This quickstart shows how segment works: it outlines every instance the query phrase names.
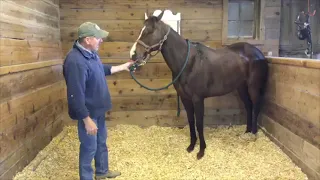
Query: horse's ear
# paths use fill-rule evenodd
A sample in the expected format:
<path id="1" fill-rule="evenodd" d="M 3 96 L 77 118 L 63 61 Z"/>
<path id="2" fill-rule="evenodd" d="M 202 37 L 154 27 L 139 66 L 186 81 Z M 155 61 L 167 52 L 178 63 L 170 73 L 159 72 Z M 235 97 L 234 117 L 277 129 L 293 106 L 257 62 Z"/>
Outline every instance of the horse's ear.
<path id="1" fill-rule="evenodd" d="M 163 15 L 165 11 L 164 9 L 158 16 L 157 19 L 159 22 L 161 20 Z"/>

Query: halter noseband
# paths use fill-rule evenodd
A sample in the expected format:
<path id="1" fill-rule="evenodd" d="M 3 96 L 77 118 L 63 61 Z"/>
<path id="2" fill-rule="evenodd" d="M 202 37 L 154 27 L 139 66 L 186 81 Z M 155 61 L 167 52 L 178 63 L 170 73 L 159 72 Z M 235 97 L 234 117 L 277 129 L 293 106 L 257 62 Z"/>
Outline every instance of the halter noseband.
<path id="1" fill-rule="evenodd" d="M 145 51 L 146 51 L 148 55 L 146 57 L 143 61 L 143 63 L 139 64 L 139 66 L 142 65 L 146 64 L 147 61 L 151 58 L 157 55 L 161 49 L 164 42 L 166 41 L 170 31 L 170 27 L 169 27 L 167 32 L 163 38 L 162 40 L 161 40 L 157 43 L 151 46 L 146 45 L 144 42 L 138 39 L 136 42 L 142 45 L 143 47 L 144 45 Z M 154 55 L 150 54 L 154 51 L 157 51 Z M 153 49 L 156 47 L 158 46 L 160 47 L 156 50 Z"/>

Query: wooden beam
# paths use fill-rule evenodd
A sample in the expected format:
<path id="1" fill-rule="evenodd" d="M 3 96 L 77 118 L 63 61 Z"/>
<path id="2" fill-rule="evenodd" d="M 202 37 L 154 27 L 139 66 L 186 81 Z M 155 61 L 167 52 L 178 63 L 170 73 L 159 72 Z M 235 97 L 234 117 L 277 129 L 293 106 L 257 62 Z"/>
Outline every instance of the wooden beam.
<path id="1" fill-rule="evenodd" d="M 183 109 L 181 112 L 180 117 L 177 117 L 177 110 L 142 110 L 138 111 L 111 111 L 106 114 L 107 126 L 114 126 L 118 124 L 132 124 L 140 126 L 146 127 L 154 125 L 161 126 L 178 127 L 182 127 L 188 125 L 186 113 Z M 214 110 L 206 109 L 204 117 L 204 126 L 229 125 L 244 124 L 244 117 L 243 112 L 236 109 L 226 109 L 218 112 Z"/>
<path id="2" fill-rule="evenodd" d="M 320 61 L 313 60 L 304 58 L 299 58 L 281 57 L 270 57 L 268 56 L 266 57 L 269 63 L 276 64 L 290 65 L 295 66 L 299 66 L 303 67 L 310 68 L 320 69 Z"/>
<path id="3" fill-rule="evenodd" d="M 293 133 L 299 136 L 307 141 L 311 144 L 320 149 L 320 128 L 315 126 L 314 124 L 308 121 L 284 108 L 280 106 L 275 103 L 268 101 L 266 101 L 265 107 L 263 111 L 266 115 L 289 130 Z"/>
<path id="4" fill-rule="evenodd" d="M 60 65 L 55 65 L 57 66 L 52 66 L 44 67 L 39 69 L 35 69 L 18 73 L 10 74 L 1 77 L 0 82 L 0 90 L 1 88 L 0 97 L 1 101 L 0 102 L 2 102 L 15 96 L 26 91 L 29 91 L 55 83 L 63 80 L 62 70 L 62 66 Z"/>
<path id="5" fill-rule="evenodd" d="M 0 75 L 10 74 L 12 73 L 16 73 L 18 72 L 30 70 L 42 68 L 50 66 L 60 65 L 62 64 L 62 60 L 60 59 L 56 60 L 53 60 L 37 62 L 32 63 L 22 64 L 8 66 L 4 66 L 0 67 Z"/>

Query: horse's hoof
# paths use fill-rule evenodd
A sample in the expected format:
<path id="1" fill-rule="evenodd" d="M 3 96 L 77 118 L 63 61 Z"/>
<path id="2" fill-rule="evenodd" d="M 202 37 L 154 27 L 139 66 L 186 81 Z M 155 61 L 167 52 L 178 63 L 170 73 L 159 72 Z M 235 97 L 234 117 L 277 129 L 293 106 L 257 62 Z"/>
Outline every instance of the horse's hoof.
<path id="1" fill-rule="evenodd" d="M 193 151 L 194 150 L 194 146 L 196 145 L 189 145 L 187 149 L 187 153 L 188 151 L 189 153 Z"/>
<path id="2" fill-rule="evenodd" d="M 247 141 L 255 141 L 257 139 L 257 135 L 255 134 L 250 133 L 246 133 L 241 135 L 240 134 L 240 139 Z"/>
<path id="3" fill-rule="evenodd" d="M 199 160 L 204 156 L 204 152 L 203 151 L 199 151 L 197 154 L 197 159 Z"/>

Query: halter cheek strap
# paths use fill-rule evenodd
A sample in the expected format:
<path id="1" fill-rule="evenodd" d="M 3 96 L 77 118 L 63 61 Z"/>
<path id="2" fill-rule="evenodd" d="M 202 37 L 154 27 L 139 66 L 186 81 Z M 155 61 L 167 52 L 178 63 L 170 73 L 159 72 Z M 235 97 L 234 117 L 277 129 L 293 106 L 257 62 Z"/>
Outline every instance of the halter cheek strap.
<path id="1" fill-rule="evenodd" d="M 145 64 L 149 59 L 155 56 L 160 52 L 158 51 L 161 51 L 163 43 L 166 41 L 168 36 L 170 32 L 170 27 L 169 27 L 167 32 L 163 38 L 162 40 L 161 40 L 157 43 L 151 46 L 146 45 L 143 41 L 139 40 L 135 41 L 138 43 L 142 45 L 145 49 L 147 53 L 148 54 L 143 63 Z M 150 53 L 154 52 L 152 51 L 157 51 L 154 55 Z M 156 46 L 157 48 L 159 45 L 159 48 L 155 50 Z"/>

